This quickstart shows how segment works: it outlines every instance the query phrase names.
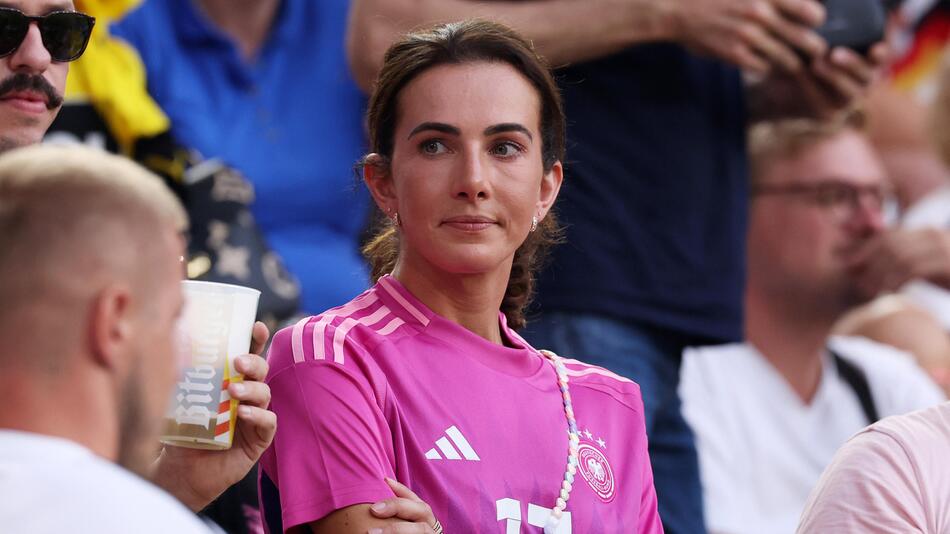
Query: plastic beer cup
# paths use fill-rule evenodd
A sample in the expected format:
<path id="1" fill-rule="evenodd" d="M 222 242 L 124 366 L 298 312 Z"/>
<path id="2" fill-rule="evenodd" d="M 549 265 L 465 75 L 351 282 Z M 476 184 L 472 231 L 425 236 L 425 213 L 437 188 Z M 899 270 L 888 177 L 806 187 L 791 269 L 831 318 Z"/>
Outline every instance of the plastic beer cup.
<path id="1" fill-rule="evenodd" d="M 227 449 L 232 445 L 238 402 L 227 393 L 228 384 L 244 379 L 234 368 L 235 356 L 248 353 L 260 292 L 251 288 L 221 283 L 186 280 L 182 282 L 186 305 L 182 316 L 184 332 L 180 377 L 174 389 L 170 405 L 165 417 L 161 441 L 166 444 L 201 449 Z"/>

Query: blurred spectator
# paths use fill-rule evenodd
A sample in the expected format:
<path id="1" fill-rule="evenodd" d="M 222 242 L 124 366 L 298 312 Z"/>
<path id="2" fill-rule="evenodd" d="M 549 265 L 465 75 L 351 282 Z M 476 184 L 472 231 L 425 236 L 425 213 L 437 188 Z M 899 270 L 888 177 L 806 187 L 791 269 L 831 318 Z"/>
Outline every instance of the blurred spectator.
<path id="1" fill-rule="evenodd" d="M 148 0 L 112 27 L 112 31 L 132 44 L 144 61 L 148 91 L 169 118 L 174 139 L 208 157 L 227 162 L 248 178 L 254 187 L 253 213 L 266 238 L 301 283 L 304 312 L 319 312 L 364 290 L 369 276 L 358 251 L 358 236 L 367 219 L 368 200 L 361 188 L 355 187 L 352 166 L 363 151 L 361 116 L 364 100 L 350 78 L 344 62 L 343 39 L 348 1 L 342 0 Z M 244 258 L 231 254 L 233 269 L 245 268 Z"/>
<path id="2" fill-rule="evenodd" d="M 945 182 L 947 171 L 934 150 L 927 129 L 928 117 L 937 89 L 941 60 L 950 41 L 950 0 L 891 0 L 895 7 L 889 19 L 887 39 L 892 53 L 882 81 L 870 92 L 867 105 L 869 119 L 868 134 L 878 151 L 892 181 L 900 207 L 905 210 Z"/>
<path id="3" fill-rule="evenodd" d="M 897 198 L 902 214 L 899 226 L 912 230 L 928 228 L 950 229 L 950 172 L 947 167 L 946 110 L 950 95 L 937 96 L 948 75 L 943 64 L 950 40 L 950 2 L 943 0 L 906 0 L 890 20 L 889 40 L 895 56 L 888 68 L 884 83 L 878 84 L 868 100 L 869 122 L 869 135 L 878 151 L 896 190 Z M 911 303 L 933 314 L 950 331 L 950 295 L 926 282 L 912 282 L 901 289 Z M 943 253 L 945 261 L 950 261 L 950 249 Z"/>
<path id="4" fill-rule="evenodd" d="M 876 534 L 913 532 L 924 534 L 942 534 L 950 531 L 950 472 L 946 464 L 946 453 L 950 448 L 950 403 L 943 404 L 913 413 L 885 419 L 851 438 L 838 452 L 809 497 L 797 532 L 801 534 Z"/>
<path id="5" fill-rule="evenodd" d="M 210 533 L 209 529 L 178 501 L 144 480 L 156 458 L 160 425 L 177 372 L 174 356 L 176 320 L 183 305 L 180 283 L 183 246 L 180 234 L 188 224 L 184 210 L 160 180 L 127 160 L 89 149 L 30 147 L 0 156 L 0 296 L 5 304 L 0 312 L 0 332 L 6 341 L 0 349 L 0 381 L 8 407 L 0 413 L 0 490 L 4 496 L 0 512 L 0 524 L 17 532 L 51 534 L 55 532 L 100 533 Z"/>
<path id="6" fill-rule="evenodd" d="M 541 317 L 525 334 L 533 344 L 600 365 L 636 380 L 641 386 L 661 517 L 668 532 L 701 533 L 703 528 L 699 475 L 691 432 L 682 418 L 677 390 L 681 352 L 686 345 L 737 340 L 741 337 L 744 239 L 746 229 L 747 179 L 744 131 L 749 115 L 799 113 L 823 115 L 849 103 L 870 81 L 871 63 L 842 48 L 827 56 L 825 43 L 810 29 L 823 19 L 821 4 L 812 1 L 678 0 L 577 1 L 355 0 L 347 39 L 352 67 L 363 88 L 369 88 L 388 45 L 401 32 L 424 23 L 482 16 L 501 20 L 528 36 L 553 65 L 568 65 L 559 72 L 568 120 L 568 161 L 559 213 L 567 228 L 567 245 L 560 246 L 538 287 Z M 733 64 L 751 70 L 766 79 L 750 89 L 748 101 L 739 71 Z M 697 51 L 718 59 L 700 58 Z M 881 48 L 871 54 L 878 62 Z"/>
<path id="7" fill-rule="evenodd" d="M 184 225 L 180 207 L 161 186 L 152 185 L 154 178 L 139 168 L 99 154 L 80 151 L 37 150 L 12 157 L 4 163 L 0 204 L 0 271 L 1 299 L 10 313 L 0 324 L 10 335 L 9 355 L 54 354 L 70 357 L 95 348 L 70 336 L 71 320 L 88 315 L 88 309 L 60 315 L 79 299 L 69 284 L 51 257 L 70 256 L 66 269 L 71 280 L 82 280 L 84 296 L 115 274 L 119 284 L 127 272 L 116 273 L 101 252 L 103 240 L 109 241 L 108 259 L 124 258 L 134 245 L 122 246 L 131 234 L 121 234 L 121 227 L 139 236 L 157 211 L 165 213 L 163 231 L 170 224 Z M 20 431 L 4 433 L 8 463 L 1 478 L 13 487 L 23 502 L 7 501 L 2 522 L 31 532 L 60 531 L 67 520 L 71 531 L 128 531 L 128 510 L 139 517 L 145 513 L 134 503 L 118 511 L 89 505 L 102 492 L 115 491 L 107 481 L 126 487 L 120 498 L 152 497 L 167 503 L 167 497 L 147 485 L 136 488 L 119 471 L 109 475 L 108 465 L 74 447 L 68 473 L 76 478 L 43 490 L 64 491 L 65 499 L 23 490 L 42 485 L 35 482 L 37 473 L 23 467 L 37 458 L 29 455 L 45 449 L 42 463 L 54 479 L 62 469 L 49 464 L 50 457 L 66 454 L 70 444 L 47 440 L 43 434 L 68 438 L 109 459 L 117 459 L 110 440 L 121 436 L 117 457 L 122 464 L 142 468 L 140 453 L 157 454 L 157 444 L 148 431 L 156 423 L 138 403 L 162 395 L 160 386 L 140 397 L 125 397 L 119 409 L 139 409 L 141 417 L 126 418 L 110 431 L 109 408 L 101 401 L 91 413 L 79 413 L 91 396 L 82 394 L 91 386 L 98 392 L 109 391 L 78 378 L 91 369 L 88 362 L 43 362 L 44 370 L 76 365 L 73 373 L 42 376 L 12 361 L 2 363 L 11 407 L 0 426 Z M 3 7 L 3 36 L 9 47 L 0 64 L 0 151 L 40 141 L 59 111 L 70 62 L 86 52 L 93 21 L 87 15 L 54 11 L 58 8 L 35 0 L 22 0 Z M 199 453 L 176 447 L 165 448 L 147 472 L 152 481 L 195 510 L 205 506 L 248 472 L 274 436 L 274 415 L 266 410 L 270 391 L 258 382 L 266 373 L 266 363 L 258 356 L 237 358 L 235 365 L 245 378 L 242 390 L 232 385 L 231 395 L 242 402 L 234 447 L 225 452 Z M 173 504 L 167 516 L 139 528 L 184 531 L 195 527 L 195 521 L 183 520 Z M 76 401 L 65 411 L 41 404 L 58 396 L 39 393 L 32 387 L 40 383 Z M 34 503 L 67 500 L 81 511 L 37 515 Z M 255 326 L 253 353 L 261 351 L 269 333 L 263 325 Z M 176 284 L 174 293 L 147 300 L 157 306 L 180 293 Z M 56 322 L 57 336 L 31 335 Z M 67 240 L 79 253 L 54 254 Z M 171 335 L 163 322 L 158 331 L 145 329 L 139 334 Z M 73 460 L 82 461 L 101 476 L 88 476 Z M 36 344 L 62 342 L 66 348 L 46 350 Z M 153 272 L 151 264 L 139 268 L 134 279 Z M 141 283 L 122 289 L 140 296 Z M 150 206 L 140 207 L 144 193 L 150 195 Z M 78 422 L 94 430 L 94 436 L 75 426 Z M 116 320 L 98 314 L 91 322 Z M 87 425 L 89 417 L 100 417 L 100 424 Z M 174 261 L 176 280 L 180 277 L 179 262 Z M 130 210 L 137 211 L 135 221 L 128 221 Z M 161 249 L 163 241 L 146 239 Z M 108 209 L 124 198 L 114 213 Z M 31 21 L 26 16 L 39 16 L 42 21 Z M 30 348 L 16 346 L 25 339 Z M 117 343 L 129 349 L 128 339 Z M 154 353 L 166 361 L 169 354 Z M 138 255 L 150 259 L 149 250 Z M 141 387 L 129 382 L 131 391 Z"/>
<path id="8" fill-rule="evenodd" d="M 929 109 L 936 95 L 941 61 L 950 38 L 950 0 L 891 0 L 895 7 L 889 19 L 887 40 L 892 53 L 882 80 L 870 93 L 867 104 L 869 120 L 868 133 L 896 187 L 897 198 L 902 209 L 907 208 L 945 181 L 946 170 L 934 151 L 927 130 Z"/>
<path id="9" fill-rule="evenodd" d="M 189 278 L 217 281 L 255 287 L 262 291 L 259 309 L 260 318 L 273 327 L 297 314 L 299 304 L 299 286 L 286 271 L 279 258 L 268 246 L 248 209 L 255 195 L 252 185 L 232 168 L 217 160 L 206 160 L 195 151 L 186 147 L 172 136 L 169 119 L 146 91 L 144 67 L 135 50 L 126 43 L 109 35 L 109 23 L 140 2 L 136 0 L 76 0 L 77 8 L 96 17 L 98 22 L 84 56 L 74 63 L 66 84 L 65 105 L 44 139 L 49 143 L 77 142 L 130 156 L 159 175 L 178 193 L 186 208 L 191 221 L 187 269 Z M 236 485 L 217 498 L 203 513 L 232 534 L 253 534 L 261 529 L 255 467 Z"/>
<path id="10" fill-rule="evenodd" d="M 885 166 L 894 179 L 904 212 L 898 224 L 902 230 L 894 232 L 900 239 L 882 239 L 878 246 L 870 245 L 868 266 L 862 268 L 868 294 L 900 290 L 901 296 L 887 295 L 847 315 L 835 330 L 865 336 L 912 352 L 941 386 L 950 391 L 950 317 L 950 292 L 946 289 L 950 267 L 950 167 L 950 136 L 946 128 L 950 113 L 950 63 L 944 62 L 937 79 L 936 99 L 926 108 L 912 101 L 907 102 L 895 92 L 889 96 L 878 95 L 873 99 L 876 122 L 894 125 L 872 133 L 884 159 Z M 945 331 L 936 333 L 931 326 L 935 320 Z"/>
<path id="11" fill-rule="evenodd" d="M 137 4 L 138 0 L 76 0 L 77 8 L 96 17 L 99 21 L 84 55 L 74 63 L 67 81 L 64 106 L 44 138 L 46 142 L 78 142 L 129 156 L 159 175 L 178 193 L 188 211 L 191 224 L 188 269 L 189 278 L 239 284 L 262 290 L 258 316 L 272 328 L 292 318 L 299 309 L 299 287 L 280 259 L 269 247 L 249 210 L 254 198 L 253 186 L 235 170 L 219 160 L 206 160 L 196 151 L 184 146 L 171 135 L 169 119 L 146 91 L 144 67 L 135 50 L 126 43 L 109 35 L 109 23 Z"/>
<path id="12" fill-rule="evenodd" d="M 696 435 L 709 531 L 720 533 L 789 533 L 794 530 L 807 495 L 838 447 L 852 434 L 882 416 L 903 413 L 940 403 L 945 397 L 906 353 L 862 338 L 828 338 L 834 323 L 847 309 L 864 300 L 850 271 L 850 255 L 883 232 L 883 205 L 888 188 L 881 164 L 860 130 L 863 116 L 853 113 L 831 122 L 798 120 L 759 124 L 750 131 L 751 185 L 752 196 L 748 245 L 748 284 L 746 294 L 746 343 L 688 350 L 684 358 L 681 389 L 685 414 Z"/>

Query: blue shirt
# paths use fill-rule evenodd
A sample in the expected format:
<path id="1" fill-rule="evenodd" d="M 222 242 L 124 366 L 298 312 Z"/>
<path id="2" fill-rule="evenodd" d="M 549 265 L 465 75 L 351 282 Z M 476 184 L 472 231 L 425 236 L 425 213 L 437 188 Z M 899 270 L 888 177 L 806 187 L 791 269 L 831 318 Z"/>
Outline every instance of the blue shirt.
<path id="1" fill-rule="evenodd" d="M 368 195 L 354 177 L 353 165 L 365 148 L 361 118 L 365 101 L 349 75 L 345 62 L 344 35 L 348 5 L 346 0 L 282 0 L 270 34 L 253 63 L 245 63 L 232 41 L 213 26 L 190 0 L 148 0 L 111 29 L 138 49 L 146 66 L 149 92 L 171 119 L 173 135 L 187 146 L 197 149 L 207 158 L 219 157 L 244 173 L 256 188 L 254 215 L 271 246 L 283 257 L 290 271 L 301 280 L 303 305 L 307 313 L 317 313 L 348 300 L 368 287 L 368 273 L 358 250 L 358 236 L 367 219 Z"/>
<path id="2" fill-rule="evenodd" d="M 600 60 L 581 63 L 558 73 L 568 120 L 568 149 L 565 180 L 556 209 L 567 230 L 567 243 L 557 247 L 549 267 L 540 278 L 538 299 L 541 311 L 593 313 L 676 331 L 687 335 L 724 341 L 741 339 L 748 193 L 743 86 L 737 70 L 715 61 L 697 58 L 676 45 L 658 44 L 635 47 Z"/>

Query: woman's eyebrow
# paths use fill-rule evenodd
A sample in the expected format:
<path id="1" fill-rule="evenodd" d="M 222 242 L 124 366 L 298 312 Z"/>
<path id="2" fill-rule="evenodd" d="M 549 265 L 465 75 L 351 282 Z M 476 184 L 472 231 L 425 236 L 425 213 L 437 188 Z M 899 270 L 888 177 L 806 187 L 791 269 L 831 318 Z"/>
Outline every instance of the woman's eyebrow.
<path id="1" fill-rule="evenodd" d="M 406 139 L 410 138 L 419 133 L 425 131 L 437 131 L 439 132 L 457 136 L 461 135 L 460 129 L 449 124 L 437 122 L 423 122 L 414 128 L 410 133 Z"/>
<path id="2" fill-rule="evenodd" d="M 507 132 L 520 132 L 526 135 L 529 139 L 533 141 L 533 136 L 527 128 L 518 123 L 501 123 L 489 127 L 484 130 L 483 134 L 487 136 L 495 135 L 495 134 Z"/>

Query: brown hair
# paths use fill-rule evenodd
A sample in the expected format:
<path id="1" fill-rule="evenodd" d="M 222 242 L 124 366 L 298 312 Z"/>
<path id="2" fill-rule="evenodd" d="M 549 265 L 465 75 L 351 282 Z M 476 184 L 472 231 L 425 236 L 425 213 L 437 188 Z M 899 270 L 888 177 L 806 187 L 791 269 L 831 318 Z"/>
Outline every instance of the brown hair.
<path id="1" fill-rule="evenodd" d="M 545 62 L 534 50 L 530 43 L 508 27 L 488 21 L 471 20 L 440 25 L 427 30 L 409 34 L 388 48 L 369 103 L 367 118 L 371 152 L 382 157 L 370 161 L 366 157 L 360 165 L 377 165 L 385 172 L 393 152 L 395 128 L 398 116 L 398 97 L 403 88 L 422 73 L 436 66 L 484 61 L 506 63 L 523 75 L 536 89 L 540 102 L 540 130 L 543 169 L 546 173 L 565 156 L 565 119 L 557 86 Z M 525 326 L 524 310 L 532 296 L 535 272 L 546 255 L 547 249 L 560 240 L 561 231 L 553 212 L 549 212 L 515 253 L 508 284 L 501 306 L 512 329 Z M 398 233 L 390 221 L 384 220 L 381 229 L 362 250 L 371 263 L 373 281 L 393 270 L 398 257 L 399 245 Z"/>
<path id="2" fill-rule="evenodd" d="M 749 129 L 748 142 L 750 165 L 750 180 L 754 186 L 773 161 L 779 159 L 792 158 L 818 143 L 829 139 L 847 130 L 864 132 L 866 128 L 866 117 L 861 109 L 855 108 L 841 113 L 830 119 L 825 120 L 807 119 L 784 119 L 757 123 Z"/>

